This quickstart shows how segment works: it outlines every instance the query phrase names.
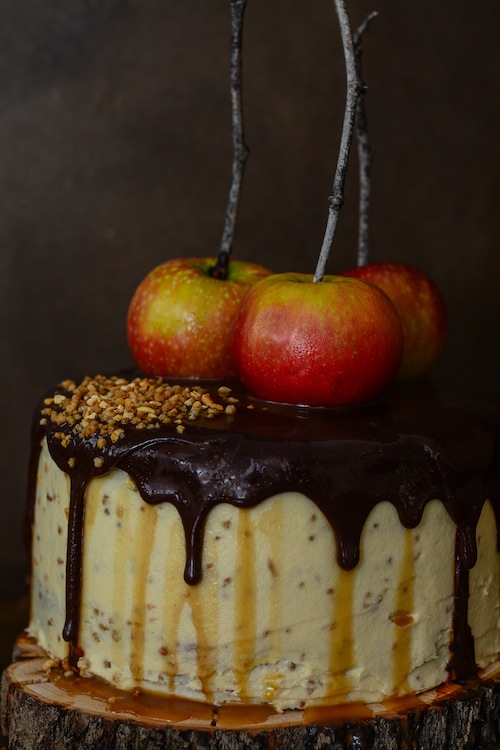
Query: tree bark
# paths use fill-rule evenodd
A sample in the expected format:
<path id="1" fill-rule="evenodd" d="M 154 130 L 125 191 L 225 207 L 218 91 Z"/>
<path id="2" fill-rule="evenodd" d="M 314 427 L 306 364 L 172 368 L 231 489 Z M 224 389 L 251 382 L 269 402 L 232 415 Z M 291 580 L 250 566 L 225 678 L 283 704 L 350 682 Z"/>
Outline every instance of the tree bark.
<path id="1" fill-rule="evenodd" d="M 161 726 L 145 717 L 141 720 L 107 712 L 100 703 L 87 695 L 64 694 L 64 680 L 56 685 L 44 669 L 46 658 L 35 648 L 27 650 L 2 674 L 1 709 L 2 731 L 8 736 L 9 750 L 97 750 L 186 750 L 321 750 L 412 750 L 479 750 L 489 747 L 500 739 L 500 679 L 498 675 L 486 682 L 476 682 L 453 697 L 404 713 L 374 715 L 372 719 L 350 721 L 338 726 L 313 726 L 300 722 L 291 724 L 286 713 L 277 722 L 275 717 L 255 727 L 221 729 L 207 721 L 193 720 L 184 725 L 165 724 Z"/>

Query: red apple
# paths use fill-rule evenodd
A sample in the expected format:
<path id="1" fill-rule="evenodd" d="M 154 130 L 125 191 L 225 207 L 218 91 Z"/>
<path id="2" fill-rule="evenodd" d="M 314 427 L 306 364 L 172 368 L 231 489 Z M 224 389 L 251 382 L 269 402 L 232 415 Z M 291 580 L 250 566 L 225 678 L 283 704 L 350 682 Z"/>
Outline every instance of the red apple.
<path id="1" fill-rule="evenodd" d="M 245 294 L 254 283 L 271 273 L 265 267 L 231 259 L 226 280 L 211 277 L 210 270 L 215 264 L 215 258 L 187 258 L 167 261 L 152 271 L 137 288 L 128 310 L 127 329 L 129 345 L 133 356 L 140 369 L 151 375 L 208 378 L 222 378 L 234 375 L 231 353 L 231 330 L 234 317 Z"/>
<path id="2" fill-rule="evenodd" d="M 346 405 L 366 401 L 380 394 L 395 378 L 401 360 L 403 337 L 399 316 L 389 298 L 376 287 L 360 280 L 336 276 L 325 276 L 322 282 L 313 282 L 311 275 L 288 273 L 270 276 L 256 284 L 245 296 L 235 320 L 233 335 L 233 359 L 238 374 L 250 392 L 263 399 L 316 406 Z"/>
<path id="3" fill-rule="evenodd" d="M 402 322 L 404 337 L 404 347 L 402 360 L 398 377 L 403 380 L 414 379 L 427 372 L 436 361 L 443 349 L 447 334 L 447 316 L 444 301 L 440 292 L 431 279 L 418 269 L 404 264 L 384 262 L 359 267 L 346 272 L 345 275 L 362 279 L 376 284 L 389 296 L 398 311 Z"/>

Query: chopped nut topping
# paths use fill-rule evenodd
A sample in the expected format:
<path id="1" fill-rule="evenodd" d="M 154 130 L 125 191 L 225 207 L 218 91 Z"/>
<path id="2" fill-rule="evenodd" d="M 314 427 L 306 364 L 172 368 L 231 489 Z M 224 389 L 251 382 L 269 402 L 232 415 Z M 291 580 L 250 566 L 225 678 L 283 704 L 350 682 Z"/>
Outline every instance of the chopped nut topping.
<path id="1" fill-rule="evenodd" d="M 125 481 L 126 486 L 131 490 L 136 492 L 139 490 L 138 489 L 135 483 L 130 476 L 127 475 L 127 477 Z"/>
<path id="2" fill-rule="evenodd" d="M 222 403 L 215 401 L 208 390 L 200 386 L 169 385 L 160 378 L 136 378 L 130 381 L 114 376 L 108 377 L 100 375 L 94 377 L 87 377 L 79 384 L 71 380 L 63 381 L 59 387 L 63 392 L 44 399 L 40 424 L 51 423 L 59 427 L 71 427 L 70 432 L 57 431 L 54 435 L 66 449 L 72 435 L 87 439 L 97 436 L 97 448 L 103 449 L 109 441 L 116 442 L 125 436 L 125 425 L 131 425 L 136 429 L 156 429 L 169 424 L 180 433 L 184 432 L 186 424 L 200 418 L 212 419 L 221 415 L 235 413 L 234 404 L 239 401 L 231 395 L 231 389 L 225 386 L 218 388 L 218 394 Z M 102 459 L 98 458 L 94 460 L 96 467 L 102 466 Z M 73 468 L 74 460 L 70 458 L 67 463 Z"/>
<path id="3" fill-rule="evenodd" d="M 51 671 L 53 669 L 57 669 L 61 665 L 61 661 L 59 660 L 58 660 L 49 659 L 44 662 L 43 667 L 43 671 L 47 673 Z"/>
<path id="4" fill-rule="evenodd" d="M 90 662 L 86 658 L 82 657 L 80 657 L 77 663 L 77 667 L 79 671 L 81 676 L 85 676 L 85 674 L 88 670 L 90 666 Z"/>

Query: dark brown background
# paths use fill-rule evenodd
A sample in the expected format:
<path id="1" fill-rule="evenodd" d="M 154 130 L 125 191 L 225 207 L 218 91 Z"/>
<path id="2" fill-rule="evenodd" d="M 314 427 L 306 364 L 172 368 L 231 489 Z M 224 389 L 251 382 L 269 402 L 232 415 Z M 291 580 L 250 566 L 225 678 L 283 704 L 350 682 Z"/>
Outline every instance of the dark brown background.
<path id="1" fill-rule="evenodd" d="M 71 374 L 114 370 L 130 363 L 125 334 L 126 309 L 135 286 L 149 270 L 168 257 L 216 254 L 223 220 L 231 157 L 227 79 L 228 17 L 226 0 L 125 0 L 118 2 L 67 0 L 3 0 L 0 9 L 0 279 L 2 403 L 0 566 L 4 586 L 18 586 L 24 565 L 20 536 L 31 413 L 36 399 L 49 384 Z M 419 0 L 413 3 L 382 0 L 351 0 L 350 11 L 355 26 L 373 8 L 381 12 L 365 40 L 364 75 L 369 87 L 370 138 L 375 148 L 372 260 L 395 259 L 419 265 L 440 284 L 450 309 L 451 329 L 448 347 L 435 376 L 495 391 L 500 376 L 498 255 L 500 179 L 499 152 L 500 5 L 497 0 Z M 245 94 L 247 139 L 251 149 L 235 251 L 239 258 L 264 262 L 277 270 L 313 271 L 323 234 L 342 118 L 345 86 L 338 30 L 331 0 L 249 0 L 245 41 Z M 356 162 L 353 158 L 330 271 L 356 264 Z"/>

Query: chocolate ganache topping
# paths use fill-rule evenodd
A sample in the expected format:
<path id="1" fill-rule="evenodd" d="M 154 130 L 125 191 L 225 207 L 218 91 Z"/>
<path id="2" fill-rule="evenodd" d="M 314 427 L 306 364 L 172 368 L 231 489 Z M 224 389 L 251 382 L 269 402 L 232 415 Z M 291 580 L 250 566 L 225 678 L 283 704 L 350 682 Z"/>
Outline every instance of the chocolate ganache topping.
<path id="1" fill-rule="evenodd" d="M 238 384 L 196 383 L 169 388 L 161 379 L 99 378 L 86 380 L 83 398 L 87 411 L 78 417 L 72 398 L 80 387 L 68 380 L 46 398 L 35 414 L 26 524 L 28 544 L 33 521 L 37 467 L 41 441 L 45 435 L 53 460 L 70 477 L 71 489 L 68 529 L 65 638 L 77 650 L 81 588 L 85 494 L 90 479 L 118 468 L 127 472 L 134 481 L 144 502 L 151 504 L 172 503 L 180 513 L 185 533 L 186 554 L 185 581 L 192 586 L 200 581 L 204 524 L 211 509 L 221 502 L 247 509 L 278 493 L 294 491 L 303 493 L 317 505 L 329 522 L 337 539 L 339 565 L 346 570 L 354 568 L 359 560 L 361 534 L 370 511 L 383 500 L 393 504 L 404 527 L 417 527 L 428 502 L 440 499 L 457 528 L 454 629 L 450 676 L 463 680 L 475 673 L 474 645 L 467 619 L 469 569 L 476 563 L 476 527 L 485 499 L 491 499 L 499 527 L 500 515 L 494 454 L 494 430 L 485 418 L 463 410 L 441 404 L 439 394 L 430 387 L 410 385 L 393 390 L 381 400 L 367 405 L 341 409 L 295 407 L 259 401 L 245 394 Z M 118 418 L 112 410 L 110 383 L 128 393 L 129 399 Z M 134 399 L 136 385 L 150 395 L 149 401 Z M 90 406 L 100 404 L 100 415 Z"/>

